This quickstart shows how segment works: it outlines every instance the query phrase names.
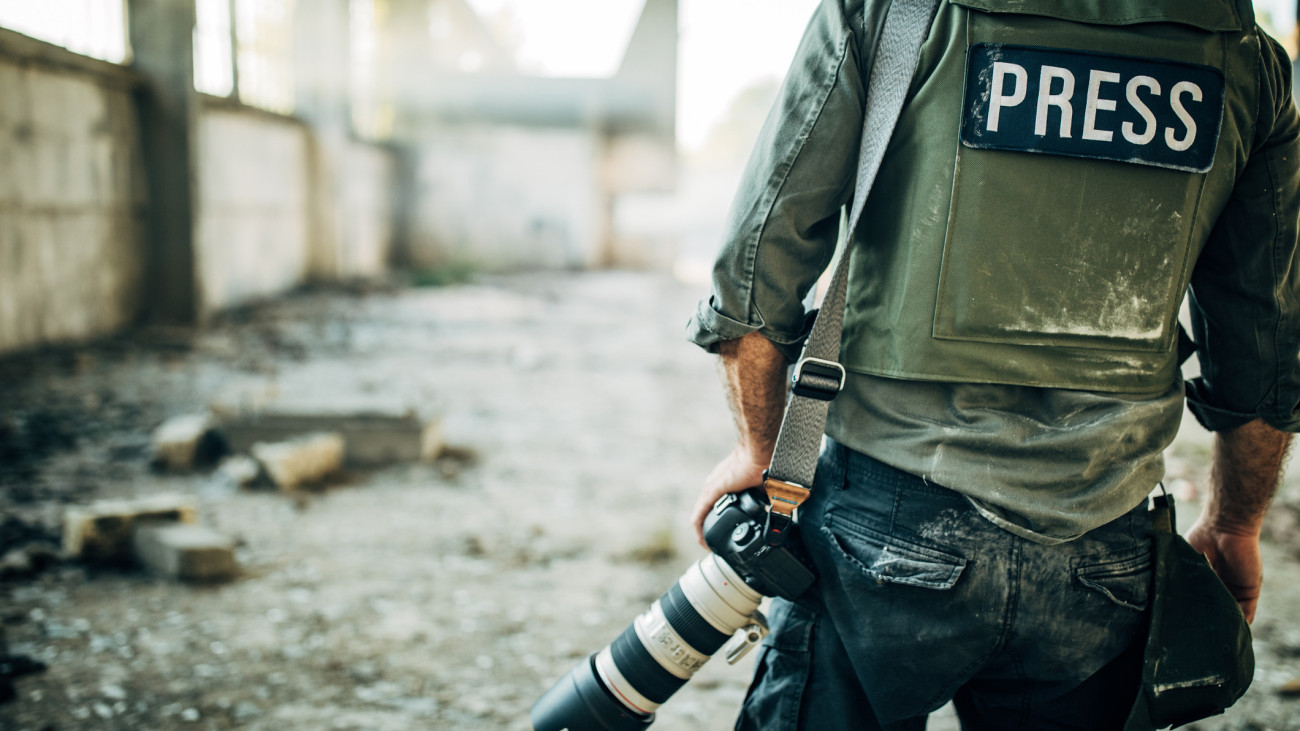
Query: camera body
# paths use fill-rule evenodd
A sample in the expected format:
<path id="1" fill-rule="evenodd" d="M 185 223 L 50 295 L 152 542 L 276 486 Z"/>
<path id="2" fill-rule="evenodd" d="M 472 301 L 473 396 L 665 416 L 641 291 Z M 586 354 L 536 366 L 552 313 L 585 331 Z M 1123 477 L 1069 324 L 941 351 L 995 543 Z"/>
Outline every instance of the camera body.
<path id="1" fill-rule="evenodd" d="M 708 547 L 738 573 L 749 587 L 763 595 L 794 599 L 805 591 L 816 579 L 810 567 L 811 563 L 797 538 L 796 525 L 786 531 L 791 535 L 780 545 L 769 545 L 764 535 L 767 513 L 765 496 L 760 488 L 751 488 L 742 492 L 725 495 L 717 501 L 704 522 L 703 532 Z"/>
<path id="2" fill-rule="evenodd" d="M 631 731 L 652 725 L 656 709 L 693 676 L 716 652 L 723 651 L 729 662 L 734 662 L 763 637 L 767 625 L 758 608 L 764 595 L 793 599 L 807 589 L 816 578 L 791 525 L 779 545 L 768 544 L 764 533 L 767 522 L 766 496 L 760 487 L 722 497 L 706 517 L 703 533 L 712 552 L 690 567 L 682 577 L 612 642 L 569 671 L 535 702 L 529 715 L 536 731 Z"/>

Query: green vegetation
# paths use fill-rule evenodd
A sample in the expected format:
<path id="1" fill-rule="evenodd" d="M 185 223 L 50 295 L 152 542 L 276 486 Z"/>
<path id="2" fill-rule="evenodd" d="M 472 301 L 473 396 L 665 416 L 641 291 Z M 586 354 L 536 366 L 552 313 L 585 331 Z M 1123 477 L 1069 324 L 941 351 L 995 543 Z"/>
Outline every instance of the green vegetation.
<path id="1" fill-rule="evenodd" d="M 441 287 L 464 283 L 470 281 L 474 276 L 477 270 L 477 266 L 467 261 L 460 260 L 443 262 L 437 265 L 412 269 L 409 273 L 411 287 Z"/>

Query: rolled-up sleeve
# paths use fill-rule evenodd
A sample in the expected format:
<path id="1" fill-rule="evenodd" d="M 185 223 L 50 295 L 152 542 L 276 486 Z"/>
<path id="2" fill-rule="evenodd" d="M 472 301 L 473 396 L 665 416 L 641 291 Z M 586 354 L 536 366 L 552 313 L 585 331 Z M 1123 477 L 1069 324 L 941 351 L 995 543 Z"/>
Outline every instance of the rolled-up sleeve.
<path id="1" fill-rule="evenodd" d="M 1290 63 L 1277 45 L 1266 42 L 1262 50 L 1259 123 L 1254 149 L 1196 265 L 1192 279 L 1190 309 L 1202 375 L 1188 383 L 1189 409 L 1206 428 L 1216 431 L 1231 429 L 1258 418 L 1283 431 L 1300 432 L 1300 258 L 1296 249 L 1300 226 L 1300 121 L 1291 94 Z"/>
<path id="2" fill-rule="evenodd" d="M 710 295 L 700 302 L 687 327 L 687 338 L 714 353 L 719 343 L 758 331 L 778 346 L 790 361 L 796 358 L 809 328 L 802 301 L 832 258 L 837 242 L 841 208 L 852 194 L 862 122 L 863 86 L 859 67 L 859 39 L 850 29 L 864 24 L 850 25 L 849 14 L 862 12 L 858 3 L 824 0 L 813 15 L 776 101 L 761 131 L 729 213 L 721 249 L 714 267 Z"/>

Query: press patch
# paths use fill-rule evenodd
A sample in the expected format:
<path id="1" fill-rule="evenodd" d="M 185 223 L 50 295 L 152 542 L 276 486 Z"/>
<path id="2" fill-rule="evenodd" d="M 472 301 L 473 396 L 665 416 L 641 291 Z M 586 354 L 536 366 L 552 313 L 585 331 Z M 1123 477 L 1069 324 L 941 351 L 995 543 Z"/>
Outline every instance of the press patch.
<path id="1" fill-rule="evenodd" d="M 1154 59 L 999 44 L 979 43 L 969 50 L 961 139 L 967 147 L 1040 153 L 1116 161 L 1205 173 L 1213 164 L 1224 110 L 1225 88 L 1223 75 L 1215 68 Z"/>

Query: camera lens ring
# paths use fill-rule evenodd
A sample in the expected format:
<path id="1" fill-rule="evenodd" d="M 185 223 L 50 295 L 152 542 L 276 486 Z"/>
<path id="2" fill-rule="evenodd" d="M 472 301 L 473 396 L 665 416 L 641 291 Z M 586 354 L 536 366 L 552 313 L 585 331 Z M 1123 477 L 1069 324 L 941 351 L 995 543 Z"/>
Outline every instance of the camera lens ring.
<path id="1" fill-rule="evenodd" d="M 710 554 L 687 570 L 679 581 L 685 595 L 694 609 L 716 629 L 729 635 L 749 622 L 749 618 L 758 607 L 763 596 L 748 587 L 738 575 L 715 554 Z"/>
<path id="2" fill-rule="evenodd" d="M 663 597 L 653 603 L 649 610 L 636 618 L 633 625 L 639 640 L 655 659 L 671 673 L 679 678 L 690 679 L 710 658 L 710 654 L 706 654 L 687 643 L 667 619 L 662 609 Z"/>
<path id="3" fill-rule="evenodd" d="M 530 715 L 536 728 L 547 731 L 571 728 L 604 728 L 610 731 L 643 728 L 653 722 L 655 711 L 694 676 L 696 672 L 742 628 L 752 624 L 763 595 L 749 586 L 729 564 L 717 554 L 709 554 L 694 564 L 647 611 L 637 617 L 614 641 L 591 657 L 588 663 L 572 670 L 536 703 Z"/>
<path id="4" fill-rule="evenodd" d="M 702 654 L 710 656 L 717 652 L 732 636 L 719 630 L 693 607 L 680 583 L 676 582 L 660 599 L 664 616 L 683 641 Z"/>
<path id="5" fill-rule="evenodd" d="M 612 656 L 616 665 L 628 682 L 645 697 L 655 703 L 662 704 L 687 682 L 689 678 L 678 677 L 660 662 L 646 646 L 639 636 L 634 625 L 629 625 L 610 646 Z"/>

